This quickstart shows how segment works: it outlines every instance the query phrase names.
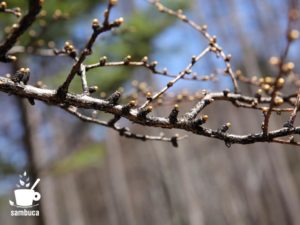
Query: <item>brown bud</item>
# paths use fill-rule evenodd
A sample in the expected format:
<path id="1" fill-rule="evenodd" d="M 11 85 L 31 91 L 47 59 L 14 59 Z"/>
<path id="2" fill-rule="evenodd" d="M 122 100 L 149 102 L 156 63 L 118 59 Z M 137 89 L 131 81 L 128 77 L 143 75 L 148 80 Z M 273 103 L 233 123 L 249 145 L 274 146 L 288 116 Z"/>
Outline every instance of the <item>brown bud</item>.
<path id="1" fill-rule="evenodd" d="M 3 2 L 0 3 L 0 8 L 2 9 L 6 9 L 7 7 L 7 3 L 3 1 Z"/>
<path id="2" fill-rule="evenodd" d="M 264 113 L 268 112 L 269 108 L 267 107 L 262 107 L 262 112 Z"/>
<path id="3" fill-rule="evenodd" d="M 129 55 L 125 57 L 124 60 L 124 64 L 127 65 L 130 63 L 132 57 Z"/>
<path id="4" fill-rule="evenodd" d="M 136 107 L 136 101 L 133 100 L 129 102 L 130 106 L 134 107 L 135 105 Z"/>
<path id="5" fill-rule="evenodd" d="M 17 57 L 12 55 L 8 55 L 7 58 L 8 60 L 13 62 L 17 60 Z"/>
<path id="6" fill-rule="evenodd" d="M 212 36 L 209 40 L 211 44 L 215 44 L 217 41 L 217 37 L 216 36 Z"/>
<path id="7" fill-rule="evenodd" d="M 207 25 L 202 25 L 201 30 L 203 31 L 207 31 L 208 27 Z"/>
<path id="8" fill-rule="evenodd" d="M 92 24 L 92 28 L 94 29 L 98 29 L 100 26 L 98 19 L 94 18 L 96 19 L 93 19 Z"/>
<path id="9" fill-rule="evenodd" d="M 147 107 L 147 111 L 150 112 L 154 109 L 153 108 L 151 105 Z"/>
<path id="10" fill-rule="evenodd" d="M 107 61 L 107 57 L 105 56 L 104 56 L 100 58 L 99 62 L 100 66 L 104 66 L 105 65 Z"/>
<path id="11" fill-rule="evenodd" d="M 230 61 L 232 57 L 229 53 L 225 58 L 224 60 L 227 62 L 231 62 Z"/>
<path id="12" fill-rule="evenodd" d="M 279 78 L 277 82 L 277 86 L 280 87 L 282 87 L 283 86 L 285 82 L 284 78 Z"/>
<path id="13" fill-rule="evenodd" d="M 273 56 L 269 59 L 269 63 L 272 65 L 278 65 L 280 63 L 280 59 L 277 57 Z"/>
<path id="14" fill-rule="evenodd" d="M 19 29 L 19 24 L 13 24 L 12 27 L 13 30 L 17 29 L 18 27 Z"/>
<path id="15" fill-rule="evenodd" d="M 171 82 L 168 82 L 167 86 L 168 88 L 173 86 L 174 82 L 170 81 Z"/>
<path id="16" fill-rule="evenodd" d="M 168 71 L 167 68 L 164 68 L 162 72 L 164 75 L 167 75 Z"/>
<path id="17" fill-rule="evenodd" d="M 152 63 L 151 61 L 150 68 L 155 69 L 156 65 L 157 67 L 158 62 L 157 61 L 153 61 Z"/>
<path id="18" fill-rule="evenodd" d="M 296 8 L 292 8 L 291 10 L 290 8 L 289 15 L 289 19 L 293 21 L 297 20 L 298 18 L 299 20 L 299 12 Z"/>
<path id="19" fill-rule="evenodd" d="M 224 132 L 229 131 L 227 130 L 231 127 L 231 123 L 229 122 L 228 122 L 222 126 L 219 130 L 220 132 Z"/>
<path id="20" fill-rule="evenodd" d="M 146 56 L 144 56 L 141 61 L 145 64 L 148 62 L 148 57 Z"/>
<path id="21" fill-rule="evenodd" d="M 286 64 L 282 65 L 282 71 L 286 73 L 287 73 L 293 70 L 295 66 L 294 63 L 290 62 L 287 62 L 289 63 L 284 63 Z"/>
<path id="22" fill-rule="evenodd" d="M 91 94 L 96 92 L 97 90 L 98 92 L 98 86 L 90 86 L 88 89 L 89 93 L 91 93 Z"/>
<path id="23" fill-rule="evenodd" d="M 290 31 L 288 35 L 288 39 L 291 41 L 297 40 L 299 37 L 299 31 L 294 29 Z"/>
<path id="24" fill-rule="evenodd" d="M 256 93 L 261 95 L 263 93 L 262 89 L 258 89 Z"/>
<path id="25" fill-rule="evenodd" d="M 109 4 L 112 6 L 115 6 L 118 2 L 118 0 L 109 0 Z"/>
<path id="26" fill-rule="evenodd" d="M 125 18 L 121 17 L 115 20 L 115 24 L 119 26 L 123 24 L 124 23 L 124 19 Z"/>
<path id="27" fill-rule="evenodd" d="M 152 100 L 152 96 L 151 92 L 147 92 L 146 95 L 146 97 L 148 100 Z"/>
<path id="28" fill-rule="evenodd" d="M 269 91 L 271 88 L 272 87 L 268 84 L 263 84 L 262 88 L 264 89 L 262 90 Z"/>
<path id="29" fill-rule="evenodd" d="M 273 78 L 268 76 L 269 77 L 265 77 L 264 80 L 264 82 L 268 84 L 272 84 L 273 82 Z"/>
<path id="30" fill-rule="evenodd" d="M 283 98 L 282 98 L 278 96 L 276 96 L 274 102 L 276 105 L 280 105 L 284 103 L 284 102 Z"/>
<path id="31" fill-rule="evenodd" d="M 208 115 L 204 115 L 203 114 L 202 119 L 205 123 L 208 119 L 209 118 Z"/>
<path id="32" fill-rule="evenodd" d="M 197 58 L 194 54 L 192 57 L 191 63 L 194 64 L 196 61 Z"/>

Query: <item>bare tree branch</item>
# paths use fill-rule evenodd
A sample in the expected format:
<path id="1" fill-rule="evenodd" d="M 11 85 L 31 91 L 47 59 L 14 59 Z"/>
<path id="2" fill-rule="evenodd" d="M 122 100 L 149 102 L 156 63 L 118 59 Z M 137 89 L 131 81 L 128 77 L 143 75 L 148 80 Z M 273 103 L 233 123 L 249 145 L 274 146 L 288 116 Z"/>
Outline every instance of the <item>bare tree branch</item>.
<path id="1" fill-rule="evenodd" d="M 216 37 L 209 34 L 206 25 L 201 26 L 191 20 L 180 10 L 175 11 L 165 6 L 158 0 L 148 0 L 161 12 L 172 16 L 188 24 L 202 35 L 208 42 L 206 48 L 196 56 L 192 56 L 189 64 L 177 74 L 170 74 L 167 69 L 157 70 L 157 61 L 149 62 L 147 55 L 139 61 L 132 61 L 130 54 L 121 61 L 109 61 L 105 55 L 95 64 L 86 64 L 87 57 L 92 54 L 93 48 L 97 38 L 101 34 L 118 27 L 124 22 L 122 17 L 110 23 L 110 15 L 111 11 L 118 1 L 114 0 L 109 0 L 101 25 L 96 18 L 92 23 L 92 33 L 82 50 L 78 51 L 70 42 L 66 42 L 62 49 L 42 49 L 20 46 L 15 46 L 18 39 L 29 27 L 34 21 L 41 8 L 41 0 L 29 0 L 29 11 L 12 30 L 5 41 L 0 46 L 0 61 L 7 62 L 14 60 L 15 56 L 9 55 L 14 53 L 37 54 L 48 56 L 56 56 L 63 55 L 71 58 L 74 63 L 65 80 L 56 90 L 46 89 L 40 80 L 35 87 L 27 84 L 30 74 L 30 68 L 22 68 L 12 75 L 0 78 L 0 91 L 23 98 L 28 98 L 32 102 L 38 100 L 50 105 L 54 105 L 62 108 L 69 113 L 86 122 L 92 123 L 113 129 L 123 136 L 143 141 L 152 140 L 169 142 L 176 148 L 179 140 L 186 137 L 157 135 L 156 136 L 132 133 L 128 127 L 121 127 L 117 125 L 118 121 L 123 118 L 142 126 L 166 129 L 175 129 L 211 138 L 222 140 L 229 147 L 233 144 L 250 144 L 260 142 L 270 142 L 300 146 L 295 137 L 300 135 L 300 127 L 294 125 L 299 107 L 300 95 L 300 80 L 294 71 L 294 63 L 286 62 L 291 43 L 299 38 L 299 31 L 292 29 L 292 23 L 298 18 L 298 10 L 296 14 L 293 8 L 290 9 L 289 22 L 287 34 L 287 45 L 280 58 L 271 57 L 270 63 L 279 67 L 277 77 L 246 77 L 239 71 L 234 73 L 231 64 L 231 55 L 226 55 L 223 49 L 218 45 Z M 88 86 L 88 72 L 93 69 L 105 67 L 115 67 L 118 66 L 144 67 L 153 74 L 158 74 L 171 79 L 162 89 L 152 93 L 145 84 L 139 86 L 135 84 L 135 92 L 126 96 L 121 90 L 117 90 L 107 97 L 96 98 L 90 95 L 98 90 L 97 86 Z M 206 108 L 220 101 L 230 102 L 236 109 L 243 108 L 261 111 L 264 116 L 262 131 L 240 135 L 231 132 L 231 123 L 220 124 L 219 129 L 211 129 L 204 126 L 210 116 L 201 114 Z M 210 52 L 223 60 L 226 67 L 223 72 L 231 78 L 233 89 L 232 93 L 229 89 L 218 92 L 212 92 L 204 91 L 194 96 L 187 94 L 171 95 L 169 91 L 173 85 L 183 80 L 205 81 L 214 80 L 219 73 L 203 76 L 193 73 L 192 69 L 194 65 Z M 269 125 L 272 112 L 281 113 L 290 113 L 289 121 L 279 129 L 269 131 Z M 106 122 L 80 112 L 81 109 L 100 111 L 111 114 L 113 118 Z M 75 94 L 68 91 L 70 85 L 76 75 L 80 75 L 82 87 L 82 94 Z M 254 96 L 245 95 L 239 87 L 237 81 L 259 88 Z M 152 115 L 152 111 L 158 106 L 174 106 L 165 117 Z M 180 115 L 179 102 L 188 98 L 194 105 Z M 299 89 L 298 93 L 279 93 L 288 82 Z M 0 4 L 0 12 L 11 13 L 5 4 Z M 136 104 L 139 100 L 143 104 Z"/>
<path id="2" fill-rule="evenodd" d="M 149 116 L 147 114 L 144 116 L 139 116 L 141 109 L 133 108 L 125 110 L 126 105 L 112 105 L 109 101 L 95 98 L 88 96 L 68 93 L 62 102 L 56 94 L 56 90 L 43 89 L 27 85 L 16 84 L 7 78 L 0 77 L 0 91 L 16 95 L 22 97 L 28 97 L 48 103 L 46 104 L 71 106 L 79 108 L 98 110 L 105 112 L 128 119 L 132 122 L 146 126 L 163 128 L 168 129 L 180 129 L 200 135 L 223 140 L 227 146 L 237 143 L 240 144 L 249 144 L 259 142 L 273 142 L 274 138 L 283 137 L 294 134 L 300 134 L 300 127 L 290 128 L 285 127 L 280 129 L 268 132 L 266 136 L 263 132 L 252 133 L 254 134 L 238 135 L 232 134 L 218 130 L 213 130 L 202 126 L 203 122 L 198 119 L 191 120 L 191 118 L 186 117 L 178 118 L 177 123 L 170 123 L 169 118 Z M 246 102 L 257 101 L 256 98 L 229 93 L 225 97 L 223 92 L 207 94 L 208 98 L 214 99 L 215 101 L 220 100 L 237 101 Z M 262 102 L 270 102 L 271 98 L 263 98 Z"/>
<path id="3" fill-rule="evenodd" d="M 0 61 L 4 62 L 8 62 L 17 59 L 13 56 L 11 56 L 7 55 L 7 53 L 16 43 L 18 39 L 31 25 L 35 20 L 42 7 L 42 0 L 29 0 L 29 7 L 28 5 L 29 10 L 27 14 L 22 18 L 18 24 L 16 24 L 12 27 L 12 31 L 6 39 L 0 46 Z"/>

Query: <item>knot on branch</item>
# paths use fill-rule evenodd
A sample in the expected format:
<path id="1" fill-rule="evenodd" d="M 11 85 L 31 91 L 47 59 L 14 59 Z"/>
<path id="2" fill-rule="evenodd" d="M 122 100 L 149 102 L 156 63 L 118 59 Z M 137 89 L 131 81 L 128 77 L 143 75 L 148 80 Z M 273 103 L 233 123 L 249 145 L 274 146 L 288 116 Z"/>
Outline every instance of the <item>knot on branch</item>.
<path id="1" fill-rule="evenodd" d="M 178 147 L 178 136 L 176 135 L 172 137 L 171 138 L 171 143 L 173 146 L 174 147 Z"/>
<path id="2" fill-rule="evenodd" d="M 225 123 L 227 124 L 222 125 L 222 127 L 218 129 L 219 134 L 220 133 L 224 133 L 228 131 L 231 126 L 231 123 L 227 122 L 229 123 Z"/>
<path id="3" fill-rule="evenodd" d="M 179 107 L 178 104 L 175 104 L 175 105 L 171 112 L 170 111 L 169 117 L 168 117 L 171 124 L 174 124 L 178 122 L 178 119 L 177 118 L 179 113 L 179 109 L 178 111 Z"/>
<path id="4" fill-rule="evenodd" d="M 138 113 L 137 112 L 137 117 L 140 119 L 146 119 L 148 114 L 153 110 L 153 107 L 152 106 L 148 106 L 145 108 L 140 109 Z"/>
<path id="5" fill-rule="evenodd" d="M 65 87 L 64 86 L 63 84 L 62 86 L 61 86 L 57 89 L 56 94 L 58 101 L 63 102 L 66 98 L 67 95 L 67 91 Z"/>
<path id="6" fill-rule="evenodd" d="M 133 100 L 131 101 L 125 105 L 123 107 L 122 105 L 122 110 L 121 110 L 123 114 L 129 114 L 130 110 L 134 107 L 136 106 L 136 102 Z"/>
<path id="7" fill-rule="evenodd" d="M 114 127 L 114 126 L 116 123 L 117 122 L 121 119 L 121 116 L 117 115 L 115 115 L 114 118 L 112 118 L 109 122 L 108 120 L 108 124 L 107 122 L 108 126 L 113 127 Z"/>
<path id="8" fill-rule="evenodd" d="M 108 101 L 110 105 L 114 105 L 113 106 L 117 104 L 121 96 L 121 93 L 119 91 L 115 91 L 114 93 L 109 96 L 106 100 Z"/>

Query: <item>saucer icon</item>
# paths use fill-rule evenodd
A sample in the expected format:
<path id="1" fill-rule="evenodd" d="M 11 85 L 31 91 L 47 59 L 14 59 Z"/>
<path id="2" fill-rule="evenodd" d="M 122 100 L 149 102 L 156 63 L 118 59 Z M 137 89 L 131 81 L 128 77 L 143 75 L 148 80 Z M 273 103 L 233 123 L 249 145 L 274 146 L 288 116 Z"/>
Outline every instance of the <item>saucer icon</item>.
<path id="1" fill-rule="evenodd" d="M 39 177 L 30 188 L 30 186 L 29 177 L 27 177 L 27 173 L 25 171 L 22 176 L 21 174 L 19 184 L 17 184 L 17 186 L 19 189 L 14 190 L 15 199 L 16 203 L 12 202 L 14 201 L 9 200 L 10 205 L 13 206 L 20 208 L 29 208 L 35 206 L 39 204 L 33 204 L 35 200 L 35 202 L 39 201 L 41 197 L 41 195 L 40 193 L 35 191 L 34 189 L 40 181 Z"/>

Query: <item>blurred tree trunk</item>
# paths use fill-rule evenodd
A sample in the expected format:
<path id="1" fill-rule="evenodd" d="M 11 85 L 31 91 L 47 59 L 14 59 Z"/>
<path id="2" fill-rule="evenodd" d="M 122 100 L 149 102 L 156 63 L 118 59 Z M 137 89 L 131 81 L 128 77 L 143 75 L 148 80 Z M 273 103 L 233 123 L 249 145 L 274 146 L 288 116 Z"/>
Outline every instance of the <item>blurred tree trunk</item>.
<path id="1" fill-rule="evenodd" d="M 111 204 L 122 208 L 122 214 L 118 213 L 118 209 L 109 209 L 116 211 L 117 221 L 123 221 L 110 224 L 126 224 L 126 217 L 132 218 L 138 224 L 189 224 L 196 225 L 200 224 L 237 225 L 250 224 L 295 225 L 300 223 L 299 211 L 300 207 L 298 187 L 295 182 L 295 177 L 290 170 L 288 156 L 293 155 L 299 156 L 298 152 L 289 151 L 289 147 L 276 147 L 276 145 L 260 144 L 246 146 L 234 145 L 228 150 L 224 143 L 192 135 L 186 140 L 179 143 L 179 149 L 173 149 L 169 144 L 154 142 L 138 142 L 125 139 L 111 132 L 109 140 L 114 139 L 114 142 L 108 141 L 108 161 L 110 174 L 108 181 L 111 185 L 110 190 L 114 190 L 110 198 Z M 255 124 L 250 125 L 247 121 L 257 121 L 257 116 L 246 110 L 241 117 L 236 116 L 231 106 L 222 107 L 218 110 L 210 111 L 209 115 L 219 119 L 225 110 L 227 120 L 237 122 L 233 123 L 233 128 L 238 133 L 242 133 L 246 125 L 248 129 L 258 129 Z M 218 126 L 219 121 L 215 121 L 209 126 Z M 120 195 L 115 192 L 121 190 Z"/>
<path id="2" fill-rule="evenodd" d="M 24 129 L 24 146 L 26 150 L 26 154 L 28 159 L 28 172 L 31 178 L 31 183 L 33 183 L 36 179 L 40 177 L 39 174 L 39 166 L 42 165 L 42 157 L 43 159 L 42 153 L 44 148 L 42 144 L 42 140 L 38 137 L 39 129 L 39 123 L 37 115 L 35 110 L 31 110 L 28 102 L 24 102 L 28 99 L 17 99 L 17 103 L 20 110 L 21 116 L 21 123 Z M 45 213 L 42 208 L 43 200 L 41 200 L 37 208 L 40 212 L 40 217 L 35 217 L 36 221 L 36 225 L 46 225 L 45 218 Z M 43 194 L 39 184 L 36 188 L 36 190 Z"/>

